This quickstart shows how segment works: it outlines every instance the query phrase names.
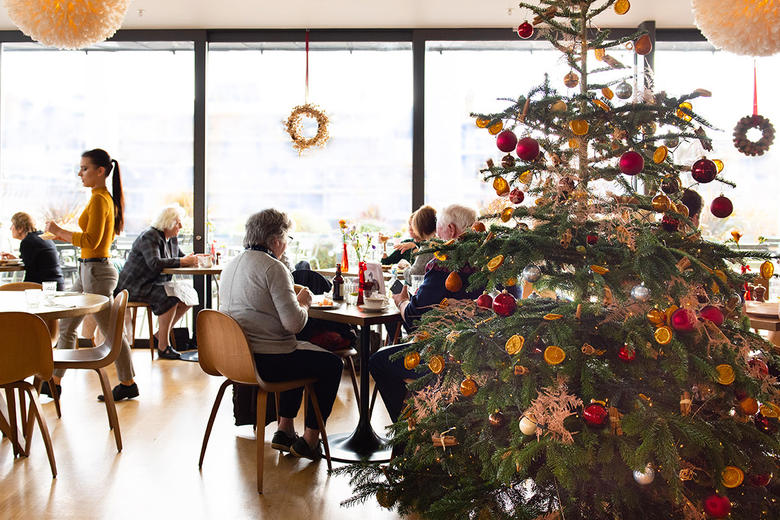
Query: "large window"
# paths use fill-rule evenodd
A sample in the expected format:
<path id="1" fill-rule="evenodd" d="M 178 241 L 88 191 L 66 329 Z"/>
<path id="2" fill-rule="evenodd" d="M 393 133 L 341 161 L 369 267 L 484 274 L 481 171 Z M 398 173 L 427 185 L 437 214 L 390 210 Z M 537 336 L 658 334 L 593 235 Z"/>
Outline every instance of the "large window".
<path id="1" fill-rule="evenodd" d="M 703 155 L 713 159 L 721 159 L 725 165 L 722 176 L 738 185 L 735 189 L 716 181 L 695 187 L 704 200 L 701 223 L 705 236 L 716 241 L 722 241 L 731 238 L 731 231 L 736 230 L 743 234 L 742 245 L 757 244 L 759 236 L 780 238 L 780 207 L 777 203 L 777 195 L 780 184 L 777 179 L 777 167 L 780 157 L 777 141 L 764 156 L 749 157 L 737 151 L 732 142 L 732 132 L 738 120 L 744 116 L 753 114 L 753 59 L 713 50 L 708 44 L 674 44 L 660 42 L 657 46 L 655 62 L 657 88 L 675 96 L 691 92 L 700 87 L 712 92 L 712 98 L 698 98 L 692 102 L 694 110 L 699 113 L 717 129 L 706 131 L 713 140 L 713 152 L 705 152 L 699 143 L 682 144 L 675 153 L 676 161 L 691 164 Z M 780 111 L 780 101 L 774 91 L 780 68 L 780 57 L 757 59 L 759 112 L 772 120 Z M 709 204 L 721 193 L 731 199 L 734 205 L 734 213 L 726 219 L 715 218 L 709 211 Z M 683 176 L 683 184 L 693 184 L 693 180 L 687 174 Z"/>
<path id="2" fill-rule="evenodd" d="M 283 125 L 294 106 L 304 104 L 305 56 L 303 44 L 211 44 L 208 59 L 208 184 L 207 195 L 209 236 L 218 248 L 240 248 L 247 216 L 270 206 L 287 212 L 295 222 L 293 260 L 313 260 L 321 267 L 334 264 L 340 218 L 360 222 L 370 230 L 395 230 L 405 225 L 411 209 L 412 136 L 412 56 L 410 43 L 314 43 L 310 50 L 310 101 L 323 109 L 330 118 L 330 139 L 324 148 L 310 149 L 298 155 Z"/>
<path id="3" fill-rule="evenodd" d="M 77 176 L 81 151 L 102 147 L 120 162 L 126 205 L 126 231 L 118 240 L 119 248 L 129 247 L 130 241 L 148 224 L 163 205 L 178 202 L 191 214 L 193 195 L 193 135 L 194 57 L 191 43 L 152 42 L 116 43 L 108 42 L 87 51 L 56 51 L 34 44 L 4 44 L 1 64 L 2 134 L 0 149 L 0 221 L 6 222 L 15 211 L 26 211 L 33 215 L 41 228 L 45 219 L 54 218 L 75 229 L 78 216 L 90 195 Z"/>
<path id="4" fill-rule="evenodd" d="M 484 182 L 479 170 L 486 167 L 486 160 L 491 157 L 498 165 L 503 154 L 495 147 L 495 138 L 485 129 L 478 129 L 469 113 L 489 113 L 503 111 L 512 100 L 528 94 L 533 88 L 542 84 L 547 73 L 552 88 L 564 96 L 579 93 L 578 89 L 567 89 L 562 80 L 570 70 L 559 51 L 552 49 L 548 42 L 477 42 L 429 41 L 426 46 L 425 69 L 425 202 L 438 208 L 453 203 L 466 203 L 485 211 L 495 212 L 508 203 L 506 198 L 499 199 L 489 183 Z M 611 49 L 608 53 L 630 68 L 602 73 L 594 79 L 602 83 L 633 75 L 634 65 L 633 51 Z"/>

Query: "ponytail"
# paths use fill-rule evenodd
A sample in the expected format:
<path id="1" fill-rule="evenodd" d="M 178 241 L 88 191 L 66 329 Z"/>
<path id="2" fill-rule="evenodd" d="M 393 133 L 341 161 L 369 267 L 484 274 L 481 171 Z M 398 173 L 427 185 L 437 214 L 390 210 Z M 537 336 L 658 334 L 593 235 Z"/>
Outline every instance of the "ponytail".
<path id="1" fill-rule="evenodd" d="M 123 231 L 124 225 L 124 198 L 120 173 L 119 163 L 115 159 L 111 159 L 113 166 L 112 171 L 113 175 L 112 186 L 112 198 L 114 202 L 115 210 L 114 227 L 116 236 L 118 235 Z"/>
<path id="2" fill-rule="evenodd" d="M 93 164 L 97 167 L 104 167 L 107 177 L 112 173 L 114 174 L 112 182 L 112 198 L 114 205 L 114 231 L 115 235 L 119 235 L 123 231 L 124 225 L 124 199 L 119 164 L 115 159 L 111 159 L 107 152 L 101 149 L 94 149 L 83 152 L 82 157 L 90 159 Z"/>

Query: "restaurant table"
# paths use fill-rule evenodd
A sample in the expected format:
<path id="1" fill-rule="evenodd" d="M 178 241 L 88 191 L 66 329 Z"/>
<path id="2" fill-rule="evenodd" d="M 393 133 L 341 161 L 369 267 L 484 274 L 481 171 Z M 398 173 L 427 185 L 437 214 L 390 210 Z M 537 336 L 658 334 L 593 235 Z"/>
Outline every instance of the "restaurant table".
<path id="1" fill-rule="evenodd" d="M 0 265 L 0 273 L 5 272 L 13 272 L 24 271 L 25 267 L 22 265 L 16 264 L 12 264 L 14 265 Z"/>
<path id="2" fill-rule="evenodd" d="M 329 279 L 335 276 L 336 272 L 336 267 L 332 268 L 314 269 L 314 271 L 324 276 Z M 358 278 L 358 272 L 346 272 L 342 271 L 342 277 Z M 391 280 L 392 276 L 391 271 L 383 269 L 383 273 L 385 281 Z M 403 274 L 400 269 L 396 274 L 397 279 L 404 280 Z"/>
<path id="3" fill-rule="evenodd" d="M 369 374 L 368 361 L 371 354 L 370 345 L 370 326 L 400 322 L 402 316 L 391 301 L 384 310 L 363 312 L 359 306 L 343 303 L 336 309 L 323 309 L 313 306 L 309 308 L 308 315 L 311 318 L 357 326 L 360 328 L 360 382 L 359 405 L 360 409 L 358 425 L 352 433 L 328 434 L 328 440 L 332 460 L 344 462 L 354 462 L 359 461 L 380 462 L 390 460 L 390 448 L 383 439 L 374 432 L 370 424 L 369 403 Z"/>
<path id="4" fill-rule="evenodd" d="M 48 304 L 42 299 L 40 305 L 33 307 L 28 305 L 25 291 L 0 291 L 0 312 L 25 312 L 37 315 L 45 320 L 77 317 L 99 312 L 110 305 L 109 297 L 92 293 L 56 292 L 53 304 Z M 23 449 L 18 440 L 24 438 L 17 426 L 15 407 L 10 408 L 15 413 L 9 413 L 9 407 L 5 400 L 0 395 L 0 429 L 12 442 L 15 453 Z M 10 403 L 13 395 L 10 390 L 6 390 L 7 397 Z"/>
<path id="5" fill-rule="evenodd" d="M 163 274 L 179 275 L 202 276 L 206 276 L 205 308 L 212 308 L 212 299 L 211 288 L 213 275 L 219 275 L 222 271 L 224 266 L 215 265 L 211 267 L 182 267 L 164 268 L 162 271 Z M 192 350 L 181 353 L 181 360 L 198 362 L 198 354 L 197 350 Z M 196 339 L 196 331 L 197 313 L 200 307 L 194 307 L 193 316 L 193 339 Z"/>

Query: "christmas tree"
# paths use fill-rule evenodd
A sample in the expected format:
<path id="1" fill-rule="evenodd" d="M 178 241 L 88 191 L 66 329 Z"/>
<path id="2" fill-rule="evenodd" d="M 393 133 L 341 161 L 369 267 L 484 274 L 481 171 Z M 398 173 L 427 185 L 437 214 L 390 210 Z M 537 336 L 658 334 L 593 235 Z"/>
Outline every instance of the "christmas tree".
<path id="1" fill-rule="evenodd" d="M 738 271 L 751 258 L 763 259 L 761 275 L 772 276 L 770 256 L 704 241 L 682 200 L 683 187 L 719 180 L 720 164 L 704 157 L 693 164 L 674 163 L 674 144 L 697 140 L 708 150 L 707 123 L 694 112 L 692 99 L 710 94 L 703 89 L 677 98 L 647 89 L 632 96 L 619 81 L 598 83 L 599 73 L 622 67 L 608 52 L 631 41 L 637 53 L 647 53 L 650 42 L 646 35 L 610 40 L 608 31 L 592 30 L 590 21 L 605 9 L 628 10 L 626 0 L 542 0 L 541 5 L 519 4 L 537 17 L 517 30 L 522 38 L 536 31 L 564 54 L 572 71 L 563 79 L 567 87 L 579 86 L 576 95 L 562 95 L 550 78 L 499 113 L 474 115 L 478 127 L 489 129 L 504 157 L 483 170 L 486 181 L 511 202 L 487 229 L 481 221 L 453 243 L 434 243 L 435 257 L 454 270 L 468 263 L 478 271 L 470 277 L 470 289 L 485 286 L 487 291 L 526 282 L 546 296 L 517 299 L 505 292 L 471 301 L 445 301 L 426 314 L 404 356 L 410 367 L 420 362 L 422 377 L 411 386 L 404 417 L 391 427 L 392 442 L 404 450 L 386 466 L 356 465 L 343 469 L 352 475 L 355 494 L 347 504 L 375 496 L 381 505 L 432 519 L 629 519 L 780 518 L 775 483 L 780 452 L 778 425 L 780 387 L 770 371 L 779 362 L 770 345 L 751 330 L 742 308 L 741 293 L 751 274 Z M 731 202 L 723 196 L 710 207 L 717 217 L 731 213 Z M 597 188 L 608 180 L 616 194 Z"/>

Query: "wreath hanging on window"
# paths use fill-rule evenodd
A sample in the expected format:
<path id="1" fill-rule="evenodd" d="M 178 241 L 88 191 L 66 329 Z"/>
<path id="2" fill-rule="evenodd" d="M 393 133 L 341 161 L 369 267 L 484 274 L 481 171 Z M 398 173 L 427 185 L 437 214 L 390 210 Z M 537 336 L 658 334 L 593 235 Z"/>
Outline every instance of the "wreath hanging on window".
<path id="1" fill-rule="evenodd" d="M 775 133 L 774 127 L 768 119 L 756 114 L 744 117 L 740 119 L 735 128 L 733 134 L 733 142 L 738 151 L 749 156 L 763 155 L 769 148 L 774 141 Z M 757 141 L 751 141 L 747 136 L 747 132 L 754 127 L 762 132 L 762 137 Z"/>
<path id="2" fill-rule="evenodd" d="M 308 103 L 294 107 L 286 122 L 286 130 L 290 136 L 293 142 L 293 147 L 300 153 L 311 147 L 320 146 L 324 146 L 329 138 L 328 124 L 329 120 L 327 115 L 315 105 Z M 303 117 L 309 117 L 317 121 L 317 133 L 313 137 L 308 138 L 303 135 Z"/>

